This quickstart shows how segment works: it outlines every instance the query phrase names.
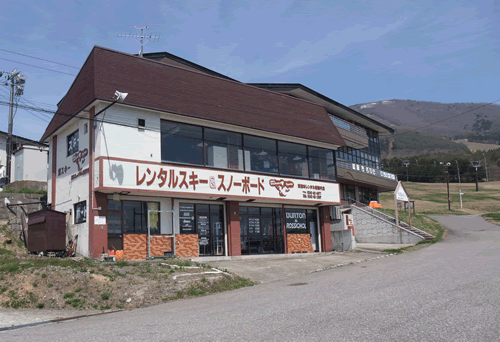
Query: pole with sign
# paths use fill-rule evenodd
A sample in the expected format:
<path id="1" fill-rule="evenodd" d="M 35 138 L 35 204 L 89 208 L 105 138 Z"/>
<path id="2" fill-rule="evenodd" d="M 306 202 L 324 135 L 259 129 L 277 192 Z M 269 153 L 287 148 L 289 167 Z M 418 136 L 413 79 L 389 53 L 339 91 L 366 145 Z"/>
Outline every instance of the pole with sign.
<path id="1" fill-rule="evenodd" d="M 405 189 L 403 183 L 399 181 L 395 191 L 394 194 L 395 201 L 396 217 L 396 222 L 399 227 L 398 209 L 397 202 L 398 201 L 403 201 L 408 203 L 408 206 L 410 206 L 410 200 L 408 194 Z M 409 216 L 410 226 L 412 226 L 411 210 L 409 207 Z"/>

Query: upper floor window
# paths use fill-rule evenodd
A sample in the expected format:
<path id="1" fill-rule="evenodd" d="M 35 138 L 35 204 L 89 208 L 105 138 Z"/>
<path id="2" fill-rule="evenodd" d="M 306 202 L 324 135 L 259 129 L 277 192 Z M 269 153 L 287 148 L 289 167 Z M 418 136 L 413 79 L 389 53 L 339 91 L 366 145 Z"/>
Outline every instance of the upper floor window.
<path id="1" fill-rule="evenodd" d="M 161 155 L 162 161 L 199 165 L 218 168 L 287 175 L 300 177 L 330 180 L 335 180 L 335 161 L 333 150 L 325 149 L 244 134 L 222 130 L 163 120 L 161 120 Z"/>
<path id="2" fill-rule="evenodd" d="M 335 180 L 335 162 L 333 152 L 332 150 L 325 149 L 314 147 L 309 147 L 309 166 L 310 178 L 321 179 Z"/>
<path id="3" fill-rule="evenodd" d="M 301 145 L 287 142 L 279 141 L 278 143 L 279 157 L 279 161 L 280 173 L 285 175 L 289 175 L 301 177 L 308 177 L 308 171 L 307 148 L 305 145 Z"/>
<path id="4" fill-rule="evenodd" d="M 79 151 L 79 132 L 78 130 L 73 133 L 67 136 L 67 155 L 69 156 Z"/>
<path id="5" fill-rule="evenodd" d="M 243 161 L 243 156 L 242 135 L 240 134 L 216 129 L 204 128 L 205 154 L 206 165 L 214 167 L 225 168 L 240 170 L 244 170 Z"/>
<path id="6" fill-rule="evenodd" d="M 161 123 L 161 155 L 162 161 L 169 161 L 200 165 L 204 165 L 203 154 L 203 140 L 202 127 L 198 126 L 162 120 Z"/>
<path id="7" fill-rule="evenodd" d="M 275 140 L 246 135 L 244 135 L 245 165 L 245 171 L 252 171 L 274 173 L 278 173 L 277 152 L 277 145 Z"/>

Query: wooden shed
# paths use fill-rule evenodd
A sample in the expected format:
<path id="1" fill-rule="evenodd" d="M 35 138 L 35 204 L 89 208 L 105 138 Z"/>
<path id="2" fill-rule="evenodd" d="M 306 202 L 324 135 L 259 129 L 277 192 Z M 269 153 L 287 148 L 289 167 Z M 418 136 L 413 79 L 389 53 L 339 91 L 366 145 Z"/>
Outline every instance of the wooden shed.
<path id="1" fill-rule="evenodd" d="M 43 210 L 31 213 L 28 217 L 28 251 L 39 253 L 39 252 L 62 251 L 66 249 L 66 214 L 64 213 L 49 209 L 43 209 Z"/>

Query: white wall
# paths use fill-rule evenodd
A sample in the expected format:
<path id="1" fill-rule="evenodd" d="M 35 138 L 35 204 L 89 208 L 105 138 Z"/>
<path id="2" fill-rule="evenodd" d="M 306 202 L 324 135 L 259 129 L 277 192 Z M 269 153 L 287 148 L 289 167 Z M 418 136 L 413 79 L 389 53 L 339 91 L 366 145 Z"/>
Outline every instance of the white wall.
<path id="1" fill-rule="evenodd" d="M 47 170 L 48 166 L 47 161 L 48 149 L 44 148 L 40 149 L 35 146 L 24 145 L 23 148 L 16 152 L 13 157 L 12 164 L 12 181 L 19 181 L 26 180 L 47 182 Z"/>
<path id="2" fill-rule="evenodd" d="M 116 105 L 107 110 L 103 121 L 120 123 L 120 125 L 109 123 L 97 123 L 96 132 L 97 141 L 96 144 L 96 157 L 101 156 L 108 156 L 154 162 L 160 162 L 161 158 L 160 139 L 161 139 L 160 128 L 160 114 L 138 109 L 133 109 Z M 137 128 L 138 118 L 145 119 L 146 129 L 141 129 Z M 102 113 L 95 120 L 103 120 L 103 114 Z M 129 125 L 134 127 L 127 127 Z"/>
<path id="3" fill-rule="evenodd" d="M 7 146 L 6 137 L 2 136 L 0 136 L 0 166 L 6 165 L 6 148 Z"/>
<path id="4" fill-rule="evenodd" d="M 71 212 L 68 227 L 68 234 L 71 239 L 78 233 L 78 238 L 77 253 L 89 256 L 88 248 L 89 244 L 88 222 L 89 218 L 89 174 L 82 175 L 72 180 L 71 176 L 79 173 L 77 165 L 73 160 L 73 155 L 67 156 L 67 136 L 79 129 L 79 151 L 89 150 L 89 131 L 84 135 L 84 124 L 88 124 L 88 120 L 80 119 L 82 120 L 73 120 L 57 133 L 56 190 L 56 197 L 55 210 L 63 212 Z M 82 201 L 86 201 L 87 209 L 87 222 L 74 225 L 74 204 Z M 89 167 L 90 151 L 81 165 L 83 171 Z M 66 171 L 59 174 L 59 170 L 62 170 L 67 167 Z M 52 189 L 49 186 L 49 194 Z"/>

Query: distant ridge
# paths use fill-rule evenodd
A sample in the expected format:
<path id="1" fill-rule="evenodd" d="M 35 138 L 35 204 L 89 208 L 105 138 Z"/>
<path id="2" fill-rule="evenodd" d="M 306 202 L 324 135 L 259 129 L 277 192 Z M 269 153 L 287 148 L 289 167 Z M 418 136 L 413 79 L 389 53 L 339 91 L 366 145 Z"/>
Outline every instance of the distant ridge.
<path id="1" fill-rule="evenodd" d="M 454 152 L 468 150 L 466 146 L 460 142 L 455 142 L 454 139 L 466 139 L 473 141 L 499 145 L 500 139 L 500 105 L 480 103 L 445 103 L 409 100 L 399 100 L 395 99 L 354 105 L 351 108 L 396 130 L 394 137 L 382 138 L 382 157 L 389 157 L 397 156 L 401 157 L 425 153 Z"/>

